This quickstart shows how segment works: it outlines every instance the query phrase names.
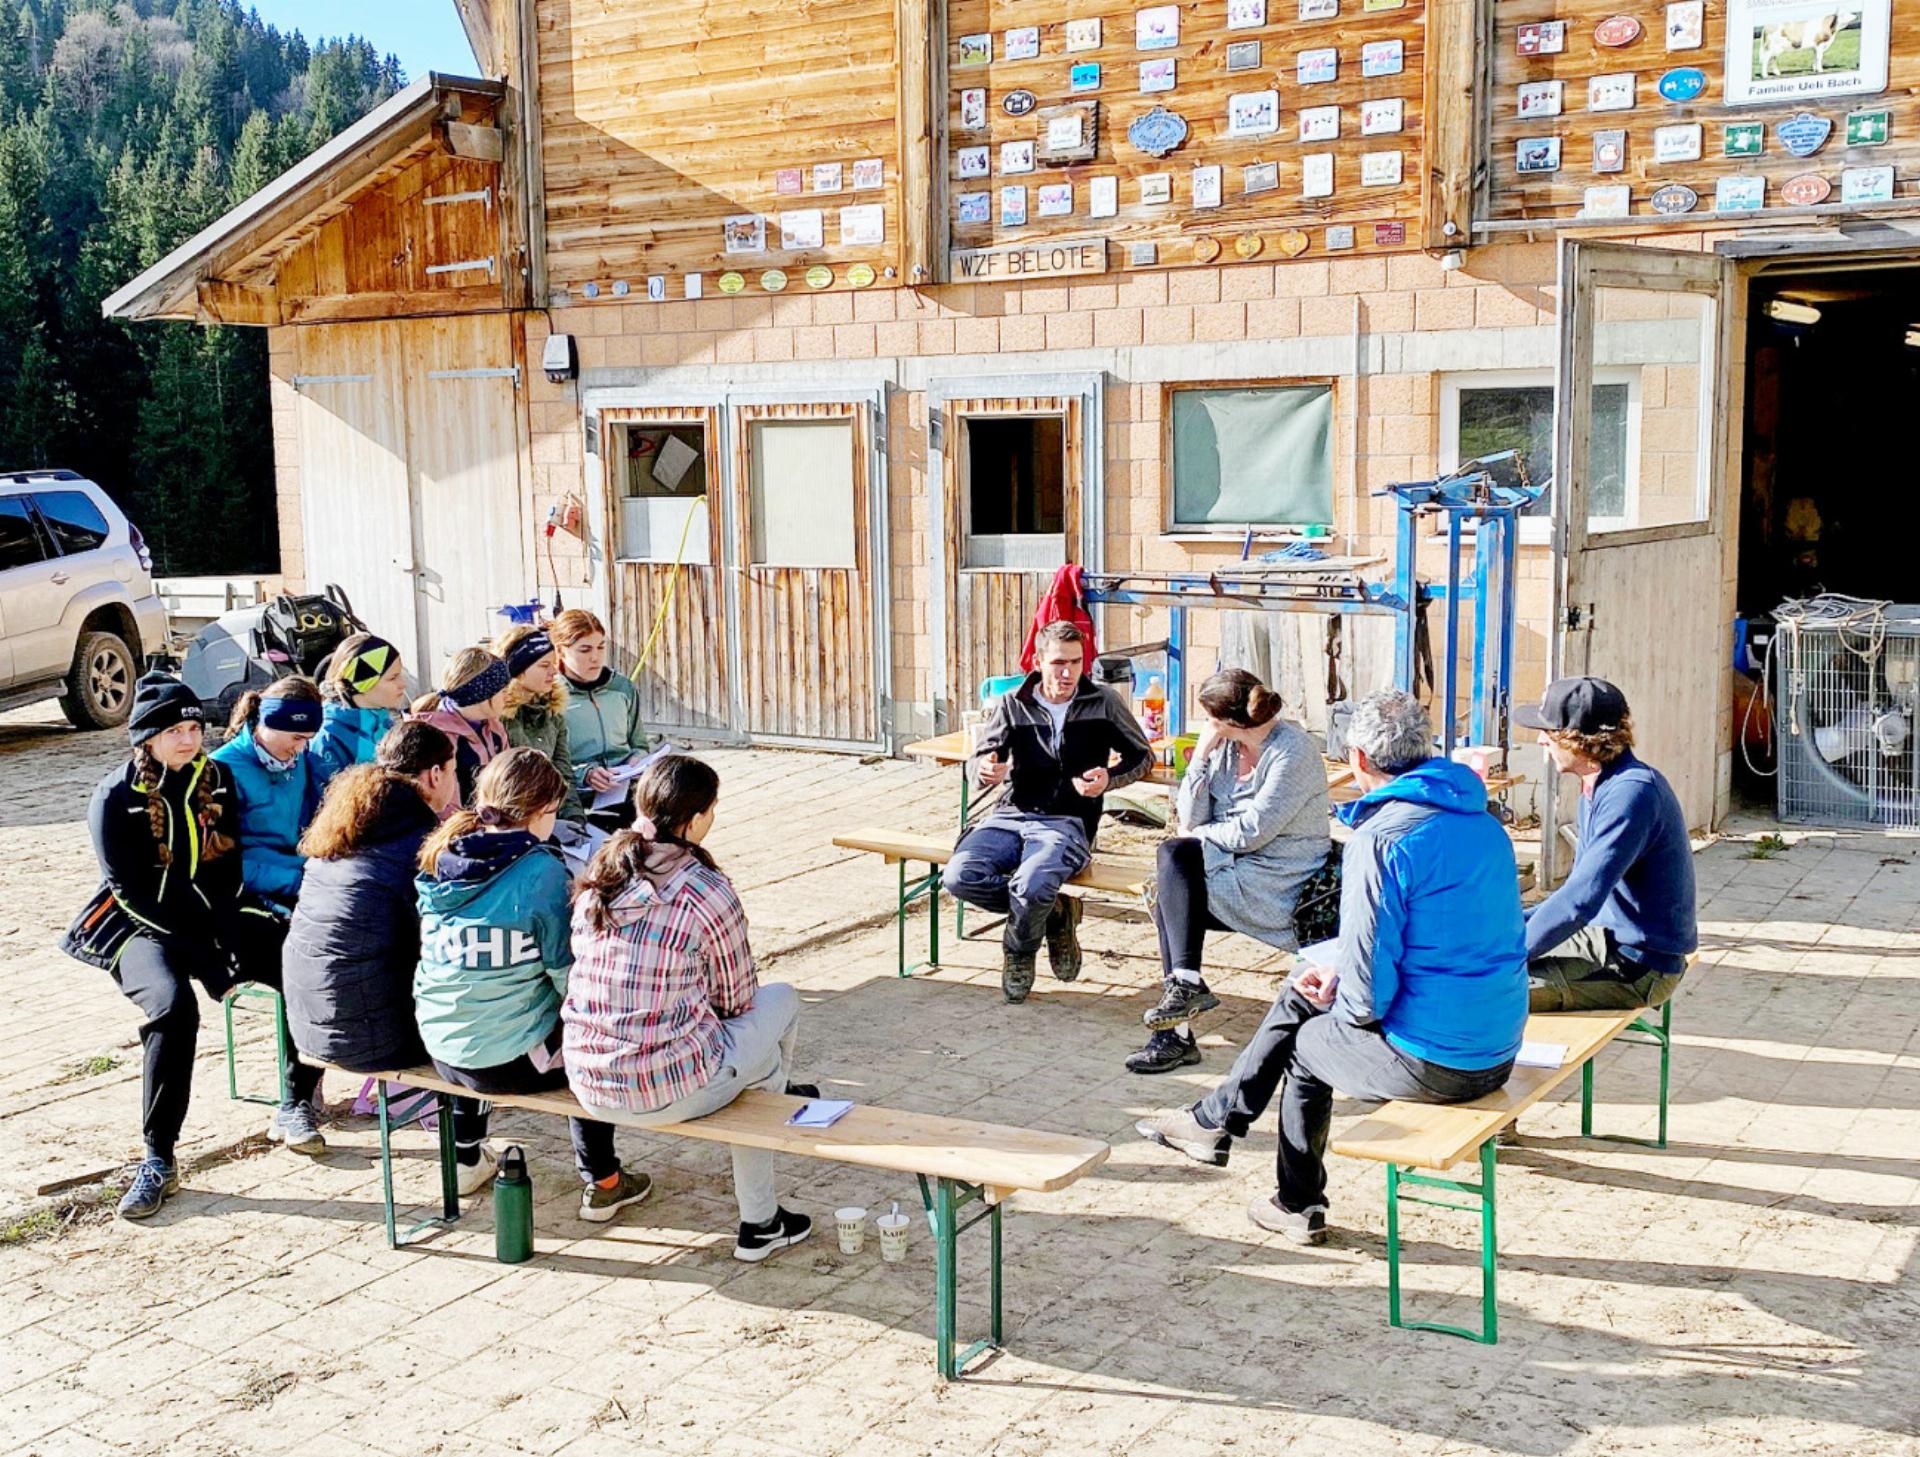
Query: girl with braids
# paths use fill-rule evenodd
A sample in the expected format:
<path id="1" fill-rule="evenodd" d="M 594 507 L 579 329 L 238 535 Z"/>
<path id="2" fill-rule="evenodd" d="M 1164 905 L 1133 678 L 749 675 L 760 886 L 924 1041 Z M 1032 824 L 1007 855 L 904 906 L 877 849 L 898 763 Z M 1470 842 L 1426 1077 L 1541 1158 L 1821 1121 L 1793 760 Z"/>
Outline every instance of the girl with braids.
<path id="1" fill-rule="evenodd" d="M 349 637 L 335 652 L 321 692 L 324 700 L 323 726 L 310 749 L 327 780 L 353 765 L 373 762 L 380 741 L 407 705 L 405 670 L 398 650 L 390 643 L 368 632 Z"/>
<path id="2" fill-rule="evenodd" d="M 150 1218 L 179 1187 L 174 1151 L 188 1109 L 200 1016 L 193 988 L 196 981 L 217 1001 L 240 979 L 279 985 L 278 937 L 263 938 L 256 928 L 271 914 L 245 892 L 236 834 L 241 812 L 230 775 L 202 752 L 204 711 L 196 695 L 176 679 L 154 673 L 136 684 L 128 729 L 133 751 L 130 761 L 102 778 L 89 805 L 88 824 L 104 883 L 66 933 L 61 948 L 85 963 L 107 970 L 141 1013 L 144 1156 L 118 1211 L 126 1219 Z M 291 1094 L 302 1103 L 317 1081 L 295 1070 Z"/>
<path id="3" fill-rule="evenodd" d="M 484 648 L 471 647 L 454 654 L 442 672 L 442 689 L 436 705 L 415 704 L 416 714 L 448 734 L 456 746 L 461 804 L 471 803 L 478 774 L 510 745 L 502 718 L 512 677 L 506 664 Z"/>
<path id="4" fill-rule="evenodd" d="M 575 783 L 567 714 L 568 692 L 561 679 L 557 649 L 545 630 L 521 623 L 495 637 L 492 652 L 506 664 L 511 676 L 504 713 L 507 736 L 511 746 L 533 748 L 545 753 L 569 785 L 561 811 L 562 821 L 583 826 L 587 815 Z"/>
<path id="5" fill-rule="evenodd" d="M 818 1088 L 789 1084 L 800 1000 L 791 985 L 759 984 L 740 898 L 702 844 L 714 825 L 719 780 L 710 765 L 673 753 L 651 764 L 636 784 L 634 829 L 618 832 L 598 850 L 579 886 L 572 924 L 573 966 L 563 1013 L 568 1081 L 583 1106 L 618 1113 L 621 1124 L 642 1126 L 682 1122 L 719 1110 L 752 1086 L 817 1098 Z M 734 1256 L 752 1263 L 808 1237 L 813 1221 L 778 1205 L 770 1152 L 736 1145 L 731 1152 L 740 1223 Z"/>
<path id="6" fill-rule="evenodd" d="M 526 1094 L 566 1088 L 568 1079 L 561 1058 L 560 1008 L 573 958 L 568 931 L 569 875 L 549 842 L 566 787 L 556 768 L 537 750 L 517 748 L 494 758 L 478 776 L 473 808 L 455 815 L 425 840 L 419 862 L 420 953 L 414 980 L 415 1013 L 426 1050 L 442 1078 L 481 1094 Z M 604 1223 L 648 1195 L 652 1180 L 621 1168 L 610 1125 L 579 1118 L 569 1122 L 582 1185 L 581 1218 Z M 496 1161 L 483 1145 L 485 1118 L 455 1132 L 462 1187 L 475 1190 L 492 1178 Z"/>

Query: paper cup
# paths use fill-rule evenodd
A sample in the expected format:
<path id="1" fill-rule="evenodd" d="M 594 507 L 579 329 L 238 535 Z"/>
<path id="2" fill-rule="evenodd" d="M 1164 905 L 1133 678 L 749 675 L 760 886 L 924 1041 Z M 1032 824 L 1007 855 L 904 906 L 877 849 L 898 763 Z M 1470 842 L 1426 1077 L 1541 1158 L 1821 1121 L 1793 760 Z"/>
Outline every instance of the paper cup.
<path id="1" fill-rule="evenodd" d="M 835 1214 L 837 1232 L 840 1249 L 847 1254 L 858 1254 L 864 1246 L 865 1223 L 867 1212 L 864 1208 L 855 1206 L 838 1209 Z"/>
<path id="2" fill-rule="evenodd" d="M 901 1262 L 906 1258 L 911 1220 L 909 1215 L 902 1213 L 879 1215 L 875 1221 L 879 1235 L 882 1257 L 888 1262 Z"/>

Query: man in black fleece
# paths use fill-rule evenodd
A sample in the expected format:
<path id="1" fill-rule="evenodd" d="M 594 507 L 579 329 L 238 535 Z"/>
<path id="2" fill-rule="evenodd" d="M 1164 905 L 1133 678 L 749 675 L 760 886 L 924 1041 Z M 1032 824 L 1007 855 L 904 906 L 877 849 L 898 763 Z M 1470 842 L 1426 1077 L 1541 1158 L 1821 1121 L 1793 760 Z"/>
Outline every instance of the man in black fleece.
<path id="1" fill-rule="evenodd" d="M 1038 947 L 1045 939 L 1053 974 L 1064 982 L 1078 977 L 1082 959 L 1076 932 L 1080 911 L 1078 901 L 1057 895 L 1062 885 L 1089 863 L 1106 790 L 1134 783 L 1150 770 L 1153 755 L 1136 719 L 1113 693 L 1084 677 L 1086 645 L 1081 631 L 1064 621 L 1042 628 L 1035 641 L 1035 672 L 994 706 L 966 767 L 980 789 L 1008 786 L 987 817 L 965 830 L 944 873 L 944 886 L 956 899 L 1006 916 L 1002 985 L 1007 1002 L 1023 1002 L 1032 988 Z"/>

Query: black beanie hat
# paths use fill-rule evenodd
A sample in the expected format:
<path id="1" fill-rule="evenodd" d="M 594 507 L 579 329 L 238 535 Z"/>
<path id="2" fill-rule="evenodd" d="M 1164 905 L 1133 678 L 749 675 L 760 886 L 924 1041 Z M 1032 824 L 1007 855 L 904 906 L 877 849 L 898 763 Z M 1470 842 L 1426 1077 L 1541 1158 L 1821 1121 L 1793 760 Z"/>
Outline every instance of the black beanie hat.
<path id="1" fill-rule="evenodd" d="M 150 673 L 141 677 L 135 685 L 128 727 L 131 742 L 136 748 L 181 722 L 204 723 L 205 713 L 198 696 L 178 679 L 164 673 Z"/>

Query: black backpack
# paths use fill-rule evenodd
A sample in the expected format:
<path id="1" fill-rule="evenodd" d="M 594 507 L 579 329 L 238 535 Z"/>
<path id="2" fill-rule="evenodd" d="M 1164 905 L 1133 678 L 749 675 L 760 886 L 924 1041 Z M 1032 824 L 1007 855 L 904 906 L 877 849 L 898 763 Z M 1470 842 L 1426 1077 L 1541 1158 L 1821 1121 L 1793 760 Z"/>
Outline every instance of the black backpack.
<path id="1" fill-rule="evenodd" d="M 364 629 L 339 589 L 330 586 L 326 595 L 278 595 L 267 606 L 259 629 L 269 658 L 285 657 L 280 671 L 314 676 L 347 636 Z"/>

